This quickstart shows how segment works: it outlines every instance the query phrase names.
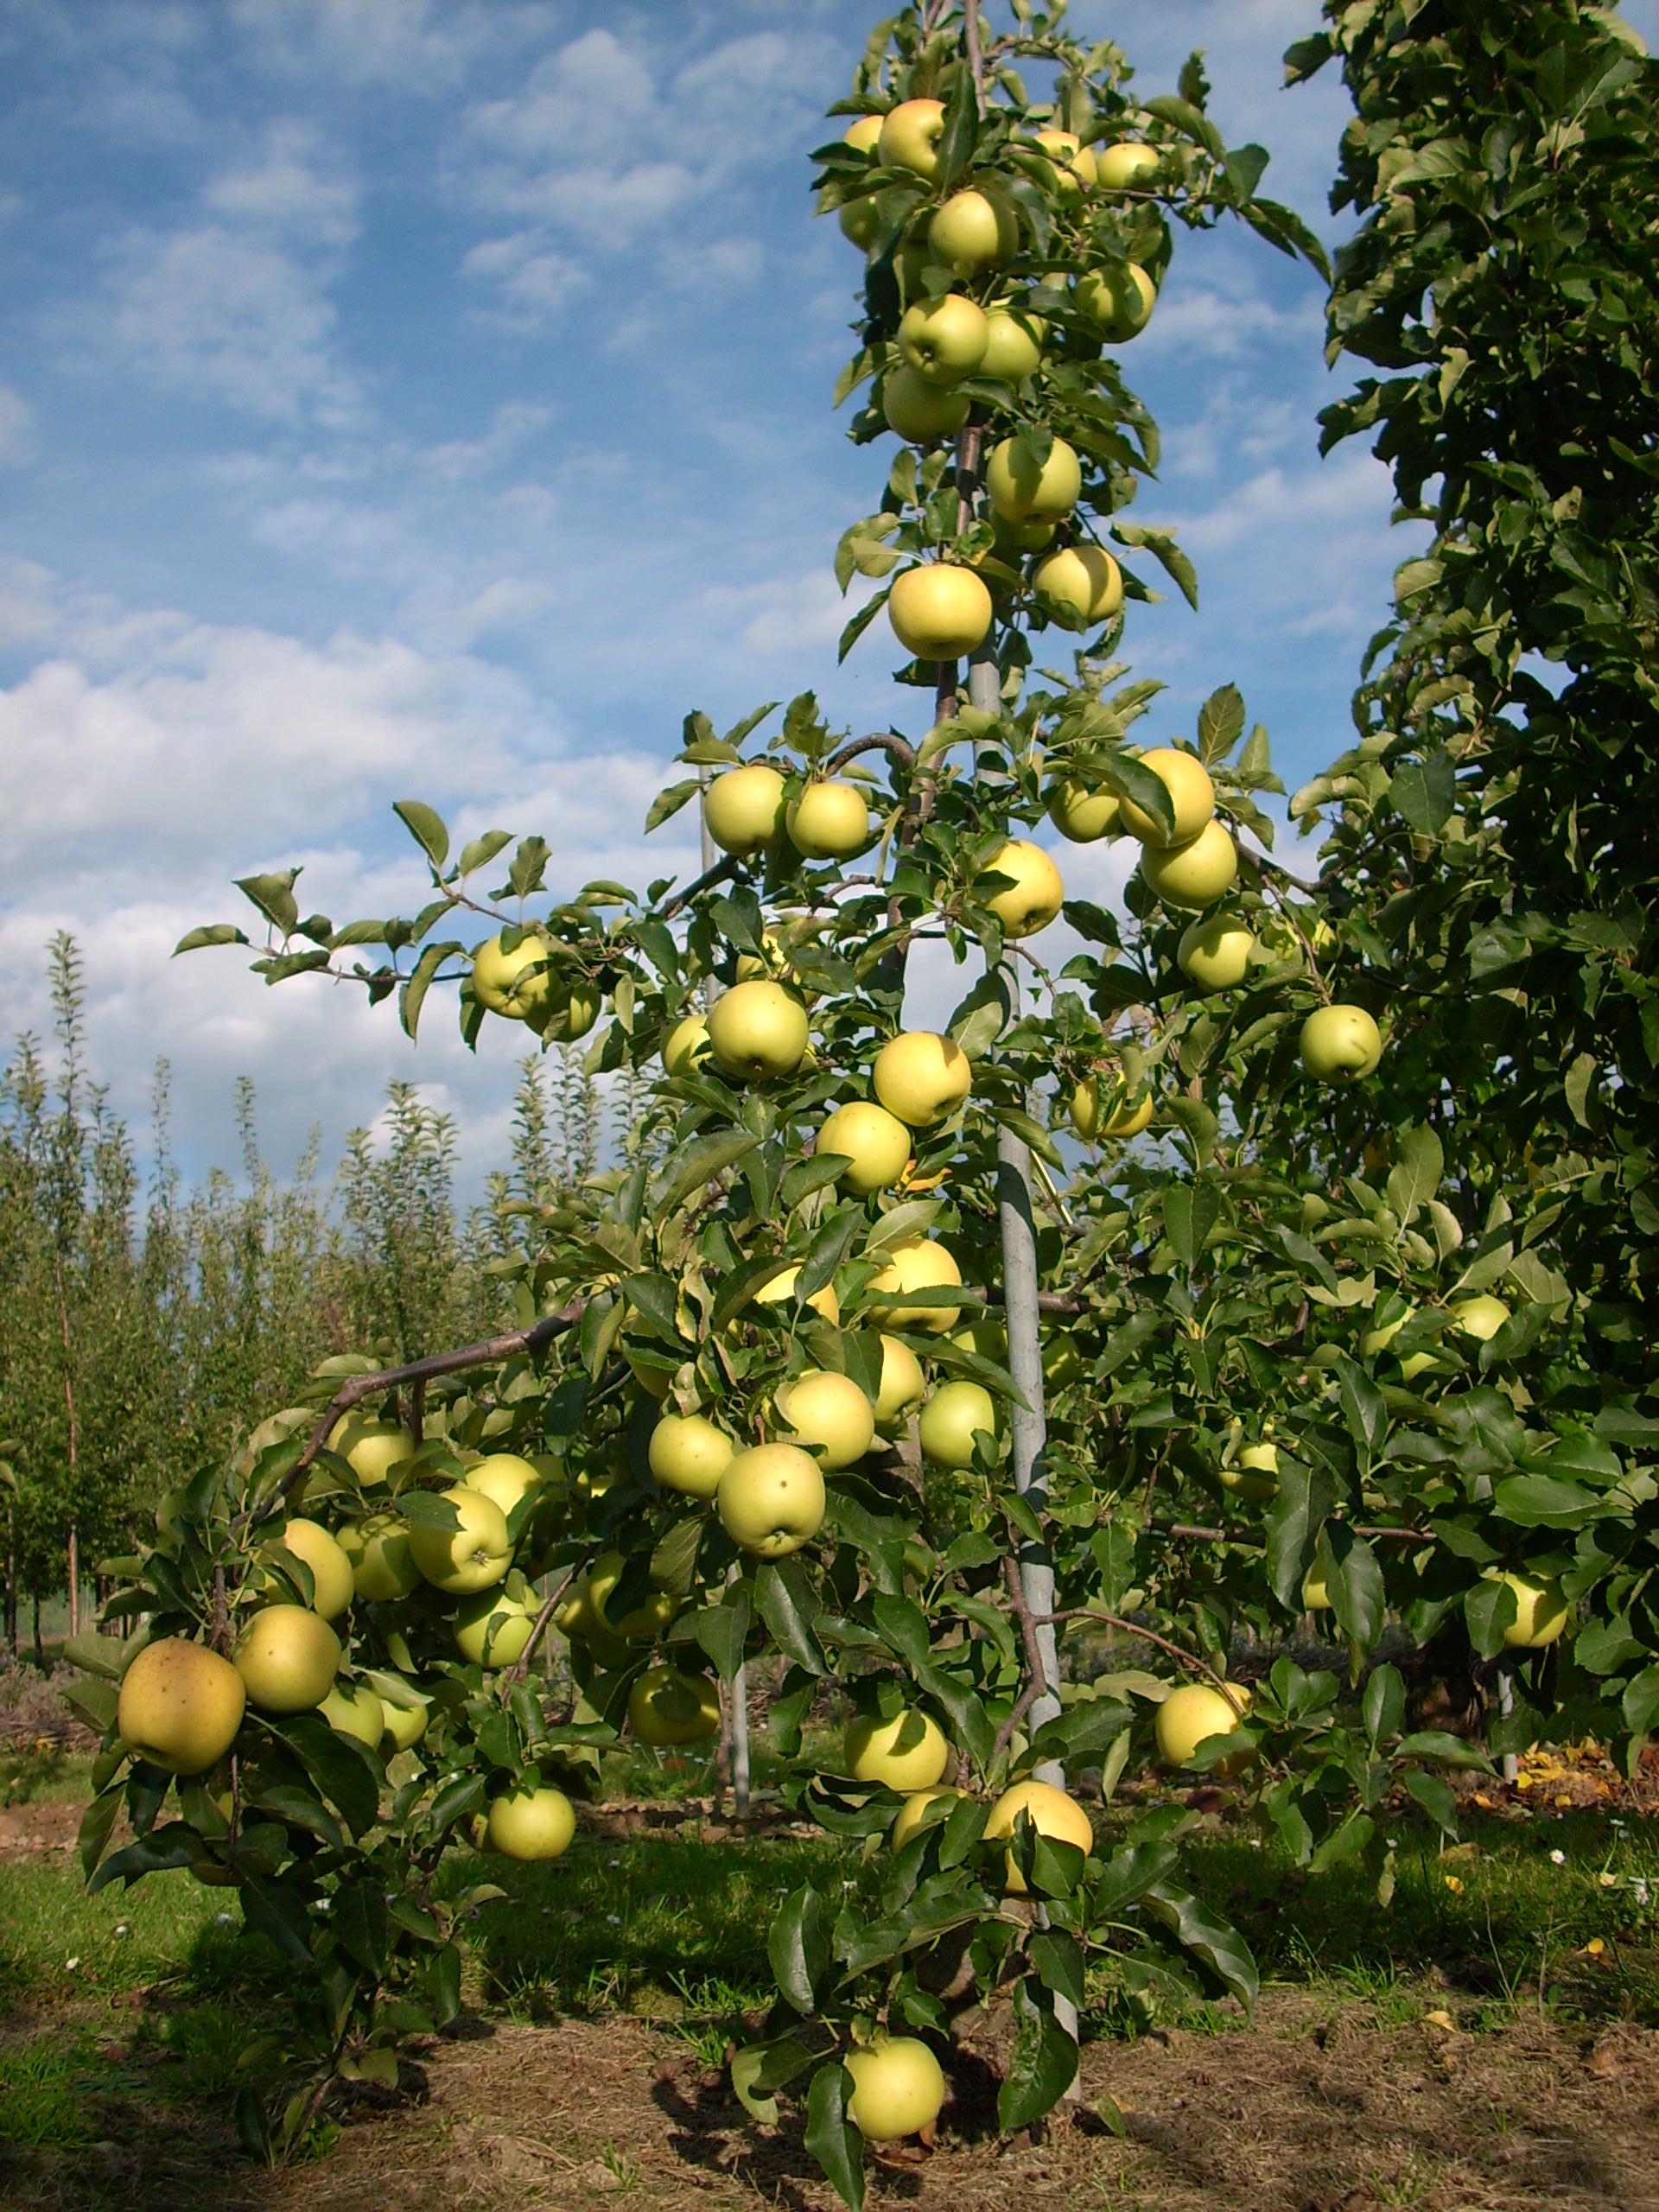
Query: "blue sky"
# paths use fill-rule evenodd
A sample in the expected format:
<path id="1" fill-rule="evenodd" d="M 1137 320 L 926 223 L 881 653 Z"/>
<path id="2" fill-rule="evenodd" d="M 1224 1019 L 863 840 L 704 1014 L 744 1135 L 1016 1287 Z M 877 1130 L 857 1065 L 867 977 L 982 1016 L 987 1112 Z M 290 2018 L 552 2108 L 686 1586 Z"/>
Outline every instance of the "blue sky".
<path id="1" fill-rule="evenodd" d="M 393 1019 L 326 986 L 267 991 L 227 953 L 167 959 L 187 925 L 238 913 L 230 876 L 303 861 L 302 899 L 340 918 L 405 908 L 421 886 L 391 802 L 422 796 L 465 832 L 497 825 L 548 836 L 561 888 L 600 874 L 640 884 L 692 861 L 685 817 L 645 845 L 639 827 L 691 707 L 728 722 L 760 700 L 816 687 L 835 717 L 865 728 L 925 716 L 924 695 L 894 691 L 885 624 L 836 670 L 835 540 L 874 503 L 887 462 L 849 447 L 828 402 L 852 314 L 857 258 L 832 224 L 812 221 L 806 158 L 880 8 L 870 0 L 693 0 L 671 6 L 486 0 L 0 0 L 0 245 L 8 308 L 0 332 L 0 1037 L 47 1024 L 41 947 L 69 927 L 87 954 L 95 1064 L 141 1126 L 157 1051 L 174 1063 L 176 1137 L 189 1165 L 232 1157 L 232 1081 L 256 1077 L 268 1151 L 283 1166 L 319 1119 L 330 1140 L 374 1116 L 389 1075 L 413 1076 L 457 1116 L 473 1176 L 504 1147 L 517 1039 L 493 1024 L 475 1061 L 440 1017 L 414 1054 Z M 1354 670 L 1406 547 L 1389 532 L 1387 479 L 1357 450 L 1318 461 L 1315 413 L 1337 387 L 1323 365 L 1319 281 L 1242 232 L 1182 238 L 1156 317 L 1125 364 L 1165 426 L 1166 467 L 1138 513 L 1175 524 L 1199 565 L 1203 605 L 1136 614 L 1129 650 L 1172 689 L 1147 734 L 1182 729 L 1217 683 L 1237 680 L 1293 785 L 1344 743 Z M 1222 129 L 1273 151 L 1266 188 L 1332 236 L 1324 199 L 1346 111 L 1337 77 L 1281 92 L 1281 51 L 1318 22 L 1315 0 L 1075 0 L 1074 27 L 1121 41 L 1145 93 L 1170 88 L 1186 50 L 1206 48 Z M 1122 861 L 1071 848 L 1071 887 L 1103 896 Z M 1651 42 L 1659 0 L 1625 10 Z"/>

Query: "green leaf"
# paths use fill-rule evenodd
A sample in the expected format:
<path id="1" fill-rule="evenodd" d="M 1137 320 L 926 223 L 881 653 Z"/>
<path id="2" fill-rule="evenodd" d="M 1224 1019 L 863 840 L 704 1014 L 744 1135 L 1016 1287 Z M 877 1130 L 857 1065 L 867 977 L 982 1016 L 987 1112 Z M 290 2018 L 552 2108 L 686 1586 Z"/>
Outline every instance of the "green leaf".
<path id="1" fill-rule="evenodd" d="M 821 2066 L 813 2077 L 809 2094 L 805 2146 L 852 2212 L 861 2212 L 865 2186 L 862 2137 L 846 2116 L 845 2101 L 852 2081 L 837 2057 Z"/>
<path id="2" fill-rule="evenodd" d="M 722 1599 L 700 1611 L 692 1619 L 692 1631 L 695 1640 L 724 1681 L 731 1682 L 742 1662 L 746 1641 L 753 1616 L 750 1592 L 747 1582 L 738 1582 L 728 1587 Z"/>
<path id="3" fill-rule="evenodd" d="M 422 1008 L 429 987 L 446 959 L 463 955 L 465 948 L 457 942 L 444 941 L 424 947 L 412 972 L 399 993 L 399 1015 L 402 1027 L 411 1039 L 416 1037 Z"/>
<path id="4" fill-rule="evenodd" d="M 471 840 L 463 848 L 457 864 L 457 873 L 463 878 L 489 863 L 512 842 L 512 832 L 492 830 Z"/>
<path id="5" fill-rule="evenodd" d="M 1422 835 L 1436 836 L 1452 813 L 1456 802 L 1455 774 L 1451 757 L 1444 747 L 1438 747 L 1419 759 L 1406 760 L 1394 770 L 1390 788 L 1394 803 L 1409 826 Z"/>
<path id="6" fill-rule="evenodd" d="M 1170 1184 L 1165 1192 L 1163 1207 L 1165 1232 L 1179 1263 L 1189 1274 L 1196 1268 L 1205 1251 L 1208 1238 L 1220 1217 L 1221 1196 L 1213 1184 L 1208 1182 Z"/>
<path id="7" fill-rule="evenodd" d="M 1388 1176 L 1385 1192 L 1388 1203 L 1403 1225 L 1408 1225 L 1439 1188 L 1444 1173 L 1444 1154 L 1440 1140 L 1432 1128 L 1418 1126 L 1407 1131 L 1396 1141 L 1397 1160 Z"/>
<path id="8" fill-rule="evenodd" d="M 733 2055 L 729 2070 L 734 2091 L 749 2115 L 762 2125 L 775 2126 L 782 2117 L 775 2093 L 815 2063 L 817 2056 L 791 2035 L 738 2050 Z"/>
<path id="9" fill-rule="evenodd" d="M 779 1990 L 798 2012 L 808 2016 L 817 2012 L 817 1987 L 830 1970 L 831 1957 L 829 1929 L 822 1899 L 809 1883 L 787 1896 L 773 1918 L 768 1937 L 768 1955 Z"/>
<path id="10" fill-rule="evenodd" d="M 300 871 L 297 868 L 284 872 L 235 879 L 236 885 L 284 938 L 293 933 L 299 920 L 298 908 L 292 890 Z"/>
<path id="11" fill-rule="evenodd" d="M 1198 607 L 1198 572 L 1169 530 L 1114 519 L 1110 529 L 1113 537 L 1123 544 L 1152 552 L 1194 611 Z"/>
<path id="12" fill-rule="evenodd" d="M 694 1192 L 707 1190 L 715 1179 L 753 1150 L 760 1140 L 752 1134 L 739 1131 L 694 1137 L 670 1154 L 657 1178 L 652 1198 L 652 1211 L 660 1216 L 671 1213 Z"/>
<path id="13" fill-rule="evenodd" d="M 1317 1534 L 1335 1503 L 1334 1484 L 1328 1471 L 1287 1461 L 1281 1465 L 1279 1490 L 1266 1516 L 1268 1573 L 1276 1596 L 1293 1611 L 1300 1612 L 1300 1586 Z"/>
<path id="14" fill-rule="evenodd" d="M 247 945 L 250 941 L 245 933 L 232 925 L 220 924 L 196 927 L 187 932 L 174 947 L 174 957 L 194 950 L 232 944 Z"/>
<path id="15" fill-rule="evenodd" d="M 1541 1473 L 1529 1473 L 1510 1477 L 1497 1483 L 1493 1491 L 1493 1506 L 1500 1516 L 1516 1525 L 1577 1529 L 1597 1518 L 1608 1509 L 1601 1497 L 1577 1483 Z"/>
<path id="16" fill-rule="evenodd" d="M 1077 2077 L 1077 2043 L 1057 2021 L 1048 1993 L 1036 1993 L 1027 1980 L 1015 1986 L 1014 2003 L 1016 2033 L 1008 2073 L 998 2093 L 998 2122 L 1004 2133 L 1027 2126 L 1052 2110 Z"/>
<path id="17" fill-rule="evenodd" d="M 1375 1667 L 1367 1680 L 1363 1701 L 1363 1712 L 1368 1737 L 1374 1750 L 1401 1729 L 1405 1717 L 1406 1701 L 1404 1682 L 1398 1669 L 1389 1662 Z"/>
<path id="18" fill-rule="evenodd" d="M 764 1562 L 753 1576 L 754 1605 L 779 1649 L 815 1675 L 824 1672 L 823 1660 L 810 1623 L 817 1611 L 800 1561 L 791 1558 L 781 1563 Z"/>
<path id="19" fill-rule="evenodd" d="M 694 778 L 683 780 L 664 788 L 652 801 L 645 819 L 645 830 L 647 835 L 676 814 L 700 792 L 701 780 Z"/>
<path id="20" fill-rule="evenodd" d="M 448 833 L 442 819 L 435 810 L 423 803 L 416 800 L 401 800 L 394 804 L 394 810 L 430 861 L 435 872 L 441 870 L 448 856 L 449 847 Z"/>
<path id="21" fill-rule="evenodd" d="M 1144 1899 L 1146 1909 L 1173 1935 L 1185 1949 L 1247 2006 L 1254 2008 L 1260 1982 L 1253 1956 L 1239 1933 L 1193 1894 L 1161 1881 L 1147 1890 Z"/>
<path id="22" fill-rule="evenodd" d="M 1086 2004 L 1084 1954 L 1077 1938 L 1066 1930 L 1051 1928 L 1036 1931 L 1027 1941 L 1027 1952 L 1046 1987 L 1082 2012 Z"/>

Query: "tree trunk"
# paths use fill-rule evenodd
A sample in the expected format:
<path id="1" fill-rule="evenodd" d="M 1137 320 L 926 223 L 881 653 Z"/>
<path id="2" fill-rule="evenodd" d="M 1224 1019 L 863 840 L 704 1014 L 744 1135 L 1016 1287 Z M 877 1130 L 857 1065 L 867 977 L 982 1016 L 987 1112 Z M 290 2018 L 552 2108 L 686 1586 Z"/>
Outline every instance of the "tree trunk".
<path id="1" fill-rule="evenodd" d="M 6 1580 L 4 1605 L 4 1632 L 7 1649 L 14 1660 L 21 1655 L 15 1519 L 15 1510 L 8 1503 L 6 1516 Z"/>
<path id="2" fill-rule="evenodd" d="M 68 1635 L 73 1637 L 79 1635 L 80 1627 L 80 1577 L 78 1528 L 73 1518 L 68 1524 L 67 1548 L 67 1560 L 68 1587 Z"/>

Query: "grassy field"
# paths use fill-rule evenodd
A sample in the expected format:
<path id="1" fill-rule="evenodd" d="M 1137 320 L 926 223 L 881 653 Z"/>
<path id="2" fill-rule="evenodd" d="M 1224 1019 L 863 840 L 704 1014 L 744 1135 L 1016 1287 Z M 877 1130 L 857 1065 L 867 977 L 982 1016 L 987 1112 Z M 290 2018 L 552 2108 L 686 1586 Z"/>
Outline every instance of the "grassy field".
<path id="1" fill-rule="evenodd" d="M 568 1857 L 545 1867 L 492 1866 L 510 1895 L 480 1915 L 467 1993 L 472 2025 L 416 2069 L 418 2100 L 402 2112 L 365 2107 L 324 2136 L 311 2167 L 276 2178 L 237 2163 L 227 2120 L 242 2047 L 282 2018 L 286 1968 L 241 1926 L 234 1900 L 176 1874 L 87 1898 L 67 1844 L 85 1780 L 79 1762 L 41 1749 L 0 1759 L 0 2147 L 7 2207 L 67 2209 L 334 2204 L 368 2129 L 390 2140 L 441 2101 L 429 2084 L 467 2068 L 476 2096 L 484 2047 L 526 2079 L 549 2049 L 587 2037 L 586 2075 L 680 2069 L 715 2096 L 726 2053 L 771 1991 L 766 1940 L 777 1900 L 805 1878 L 855 1890 L 876 1879 L 858 1850 L 819 1838 L 745 1836 L 709 1819 L 693 1796 L 709 1784 L 698 1764 L 638 1757 L 615 1762 L 609 1809 L 589 1817 Z M 1362 2024 L 1393 2051 L 1430 2034 L 1470 2051 L 1512 2052 L 1516 2037 L 1596 2049 L 1610 2030 L 1646 2038 L 1659 2024 L 1659 1826 L 1638 1815 L 1519 1804 L 1478 1811 L 1465 1843 L 1446 1852 L 1427 1829 L 1400 1822 L 1396 1897 L 1384 1911 L 1355 1873 L 1309 1881 L 1241 1827 L 1214 1818 L 1193 1851 L 1199 1886 L 1244 1929 L 1262 1969 L 1269 2033 L 1245 2037 L 1235 2006 L 1195 2006 L 1154 2021 L 1154 2044 L 1130 2050 L 1128 2019 L 1108 1979 L 1100 1979 L 1085 2032 L 1115 2088 L 1158 2050 L 1262 2053 L 1292 2018 L 1294 2045 Z M 798 2203 L 819 2202 L 798 2143 L 789 2181 Z M 677 2200 L 641 2177 L 629 2188 L 643 2205 Z M 142 2184 L 125 2151 L 142 2128 L 146 2151 Z M 626 2152 L 646 2177 L 660 2145 Z M 1098 2156 L 1122 2158 L 1135 2145 L 1102 2137 Z M 1437 2194 L 1354 2199 L 1438 2205 Z M 1485 2204 L 1464 2181 L 1447 2205 Z"/>

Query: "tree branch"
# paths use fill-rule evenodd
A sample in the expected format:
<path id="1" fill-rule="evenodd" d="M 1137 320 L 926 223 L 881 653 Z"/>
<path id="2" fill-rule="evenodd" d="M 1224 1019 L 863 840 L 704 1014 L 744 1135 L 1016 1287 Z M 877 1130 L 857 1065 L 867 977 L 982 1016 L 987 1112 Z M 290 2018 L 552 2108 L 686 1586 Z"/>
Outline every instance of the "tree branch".
<path id="1" fill-rule="evenodd" d="M 1052 1624 L 1079 1618 L 1095 1619 L 1154 1644 L 1192 1672 L 1205 1678 L 1220 1691 L 1241 1721 L 1245 1715 L 1230 1683 L 1205 1662 L 1168 1639 L 1124 1617 L 1098 1607 L 1084 1606 L 1042 1617 Z"/>
<path id="2" fill-rule="evenodd" d="M 885 751 L 901 768 L 912 769 L 916 761 L 916 748 L 894 732 L 872 734 L 851 741 L 838 751 L 826 765 L 834 772 L 860 755 L 874 750 Z"/>

